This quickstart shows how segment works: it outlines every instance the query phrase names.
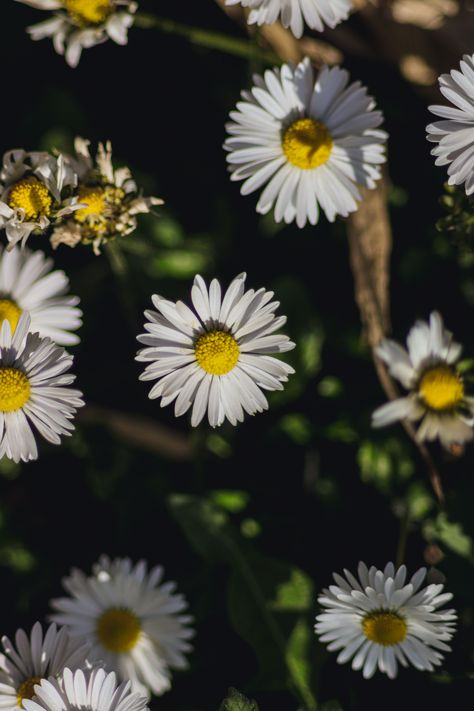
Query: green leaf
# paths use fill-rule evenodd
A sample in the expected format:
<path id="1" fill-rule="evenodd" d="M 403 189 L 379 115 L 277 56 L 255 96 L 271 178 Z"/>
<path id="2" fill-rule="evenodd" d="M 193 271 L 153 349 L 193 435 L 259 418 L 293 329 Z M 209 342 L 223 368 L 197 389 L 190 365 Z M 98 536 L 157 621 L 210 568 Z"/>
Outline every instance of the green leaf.
<path id="1" fill-rule="evenodd" d="M 423 533 L 428 540 L 439 540 L 448 548 L 460 556 L 466 558 L 471 562 L 474 562 L 474 548 L 472 538 L 465 533 L 460 523 L 449 521 L 445 512 L 440 512 L 435 520 L 427 521 L 423 529 Z"/>
<path id="2" fill-rule="evenodd" d="M 230 688 L 227 697 L 222 703 L 219 711 L 259 711 L 258 706 L 254 700 L 250 700 L 234 688 Z"/>

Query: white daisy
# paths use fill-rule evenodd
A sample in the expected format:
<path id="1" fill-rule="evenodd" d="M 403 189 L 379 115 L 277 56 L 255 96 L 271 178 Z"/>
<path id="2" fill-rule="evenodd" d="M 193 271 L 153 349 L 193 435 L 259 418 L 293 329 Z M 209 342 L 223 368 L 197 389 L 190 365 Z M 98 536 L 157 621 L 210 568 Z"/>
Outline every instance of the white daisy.
<path id="1" fill-rule="evenodd" d="M 56 227 L 51 238 L 52 247 L 56 248 L 61 243 L 73 246 L 79 243 L 92 244 L 95 254 L 100 253 L 100 246 L 118 236 L 128 235 L 137 228 L 137 214 L 150 212 L 152 206 L 163 204 L 162 200 L 155 197 L 143 197 L 138 191 L 137 185 L 133 179 L 130 170 L 126 167 L 115 169 L 112 162 L 112 148 L 109 141 L 105 146 L 100 142 L 95 162 L 91 157 L 89 150 L 90 142 L 78 137 L 75 141 L 76 156 L 66 156 L 67 163 L 78 177 L 78 200 L 83 206 Z"/>
<path id="2" fill-rule="evenodd" d="M 70 166 L 65 164 L 63 156 L 54 157 L 44 152 L 29 152 L 20 149 L 8 151 L 4 156 L 2 168 L 0 172 L 0 229 L 5 229 L 10 248 L 19 241 L 23 245 L 32 233 L 42 233 L 57 219 L 77 209 L 77 197 L 73 196 L 73 191 L 77 183 L 77 178 Z"/>
<path id="3" fill-rule="evenodd" d="M 66 62 L 72 67 L 76 67 L 80 60 L 82 49 L 91 47 L 105 41 L 109 38 L 120 45 L 126 45 L 128 40 L 127 33 L 134 20 L 134 14 L 138 8 L 137 3 L 131 0 L 16 0 L 41 10 L 56 11 L 52 18 L 27 28 L 28 32 L 33 40 L 40 40 L 47 37 L 52 37 L 55 50 L 61 55 L 65 55 Z"/>
<path id="4" fill-rule="evenodd" d="M 464 183 L 466 194 L 470 195 L 474 193 L 474 56 L 464 55 L 460 65 L 460 71 L 454 69 L 448 74 L 443 74 L 439 77 L 440 91 L 454 106 L 433 105 L 428 107 L 430 111 L 444 120 L 427 125 L 427 139 L 431 142 L 439 144 L 431 152 L 436 158 L 435 165 L 448 165 L 449 185 L 460 185 Z"/>
<path id="5" fill-rule="evenodd" d="M 337 574 L 332 574 L 336 584 L 329 587 L 317 600 L 326 610 L 317 616 L 315 630 L 322 642 L 328 642 L 329 651 L 341 650 L 336 660 L 342 664 L 352 659 L 352 668 L 356 670 L 363 669 L 364 678 L 372 677 L 377 668 L 392 679 L 396 677 L 399 663 L 405 667 L 410 664 L 419 670 L 433 671 L 436 666 L 440 665 L 443 658 L 442 652 L 451 651 L 446 642 L 452 638 L 457 617 L 454 609 L 438 610 L 440 606 L 452 599 L 452 593 L 442 593 L 444 585 L 433 583 L 421 588 L 427 570 L 421 567 L 406 584 L 406 570 L 404 565 L 395 570 L 393 563 L 388 563 L 383 571 L 373 566 L 369 569 L 361 561 L 358 568 L 358 580 L 348 570 L 344 570 L 345 579 Z"/>
<path id="6" fill-rule="evenodd" d="M 32 629 L 29 638 L 22 628 L 17 630 L 14 645 L 5 635 L 2 639 L 4 654 L 0 654 L 0 708 L 4 711 L 15 711 L 24 707 L 24 701 L 33 698 L 35 685 L 39 684 L 41 680 L 50 677 L 58 677 L 63 671 L 66 666 L 75 669 L 86 665 L 88 646 L 70 638 L 65 628 L 57 629 L 56 625 L 52 624 L 48 627 L 44 636 L 41 624 L 37 621 Z"/>
<path id="7" fill-rule="evenodd" d="M 215 278 L 208 289 L 200 274 L 195 277 L 191 295 L 195 312 L 179 300 L 176 304 L 156 295 L 151 296 L 157 311 L 144 311 L 148 321 L 144 326 L 148 333 L 138 336 L 138 340 L 148 347 L 138 352 L 137 361 L 150 362 L 140 380 L 158 380 L 149 393 L 150 399 L 161 397 L 161 408 L 175 400 L 175 415 L 180 416 L 192 408 L 191 424 L 196 427 L 207 413 L 211 427 L 220 426 L 226 418 L 234 425 L 244 420 L 244 411 L 251 415 L 269 408 L 262 390 L 281 390 L 294 368 L 267 354 L 285 352 L 296 347 L 286 336 L 274 332 L 286 323 L 286 316 L 275 317 L 274 313 L 280 302 L 270 302 L 274 294 L 263 289 L 245 291 L 245 272 L 234 279 L 222 297 L 220 284 Z"/>
<path id="8" fill-rule="evenodd" d="M 352 0 L 226 0 L 226 5 L 233 5 L 238 4 L 251 9 L 247 20 L 249 24 L 256 24 L 260 26 L 264 24 L 271 24 L 280 18 L 282 23 L 286 28 L 290 27 L 293 34 L 298 38 L 302 36 L 305 22 L 310 28 L 322 32 L 325 24 L 332 29 L 343 20 L 347 19 L 353 6 Z"/>
<path id="9" fill-rule="evenodd" d="M 115 673 L 107 673 L 103 668 L 85 672 L 81 669 L 73 670 L 66 668 L 59 679 L 42 680 L 40 685 L 35 686 L 35 699 L 24 703 L 26 711 L 91 711 L 148 711 L 146 696 L 130 692 L 130 682 L 124 682 L 118 685 Z"/>
<path id="10" fill-rule="evenodd" d="M 192 620 L 190 616 L 179 614 L 188 606 L 183 596 L 174 592 L 176 586 L 174 582 L 162 583 L 163 567 L 154 567 L 148 573 L 146 563 L 142 560 L 134 566 L 129 558 L 111 560 L 103 555 L 93 569 L 93 575 L 89 577 L 77 569 L 72 570 L 70 577 L 63 580 L 63 584 L 70 596 L 53 600 L 51 604 L 56 613 L 51 616 L 54 621 L 67 626 L 72 637 L 91 643 L 90 659 L 104 662 L 108 669 L 116 671 L 121 680 L 131 680 L 133 690 L 147 695 L 151 692 L 161 694 L 171 687 L 169 668 L 184 669 L 187 665 L 184 653 L 191 649 L 187 640 L 193 636 L 193 630 L 188 625 Z"/>
<path id="11" fill-rule="evenodd" d="M 84 404 L 79 391 L 66 387 L 75 380 L 75 376 L 67 373 L 74 359 L 48 338 L 43 338 L 37 333 L 29 333 L 30 319 L 28 312 L 22 312 L 12 336 L 9 320 L 5 319 L 0 330 L 0 459 L 5 456 L 17 462 L 36 459 L 38 455 L 37 447 L 31 424 L 49 443 L 60 444 L 61 435 L 70 435 L 75 426 L 70 421 L 74 416 L 77 408 Z"/>
<path id="12" fill-rule="evenodd" d="M 387 365 L 390 373 L 410 392 L 407 396 L 397 399 L 382 406 L 373 413 L 373 427 L 381 427 L 402 419 L 416 420 L 423 419 L 418 431 L 419 440 L 433 440 L 438 437 L 443 445 L 447 448 L 454 443 L 461 443 L 473 439 L 474 398 L 466 395 L 463 380 L 456 366 L 463 347 L 452 340 L 452 334 L 444 329 L 442 318 L 439 313 L 433 312 L 430 317 L 430 322 L 418 321 L 410 331 L 407 338 L 408 351 L 392 340 L 384 339 L 376 349 L 376 353 Z"/>
<path id="13" fill-rule="evenodd" d="M 244 180 L 240 194 L 248 195 L 267 183 L 257 204 L 257 213 L 266 214 L 274 207 L 275 221 L 295 222 L 302 228 L 308 220 L 313 226 L 319 219 L 319 204 L 329 220 L 333 222 L 337 214 L 345 216 L 357 209 L 357 200 L 361 199 L 357 184 L 373 189 L 380 176 L 380 164 L 385 162 L 384 145 L 388 134 L 375 128 L 383 121 L 382 112 L 374 110 L 375 102 L 360 82 L 349 83 L 349 72 L 338 67 L 323 66 L 315 82 L 311 62 L 307 58 L 294 68 L 285 64 L 279 69 L 267 70 L 263 77 L 254 75 L 255 87 L 242 93 L 243 100 L 237 104 L 237 110 L 229 113 L 233 122 L 225 125 L 229 135 L 223 147 L 227 149 L 232 181 Z"/>
<path id="14" fill-rule="evenodd" d="M 32 252 L 26 248 L 22 250 L 15 246 L 11 251 L 3 251 L 0 246 L 0 325 L 4 320 L 8 320 L 13 333 L 23 311 L 28 311 L 31 319 L 30 330 L 50 338 L 60 345 L 72 345 L 79 342 L 79 337 L 70 331 L 76 330 L 82 323 L 81 319 L 82 313 L 78 307 L 79 297 L 67 295 L 69 287 L 69 280 L 64 272 L 59 270 L 52 271 L 53 261 L 40 251 Z"/>

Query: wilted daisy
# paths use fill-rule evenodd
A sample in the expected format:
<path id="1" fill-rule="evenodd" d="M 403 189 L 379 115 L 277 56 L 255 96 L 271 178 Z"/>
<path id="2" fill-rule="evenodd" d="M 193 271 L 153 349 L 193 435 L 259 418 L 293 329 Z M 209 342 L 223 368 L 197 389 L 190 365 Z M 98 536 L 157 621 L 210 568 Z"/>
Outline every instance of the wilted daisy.
<path id="1" fill-rule="evenodd" d="M 80 298 L 68 295 L 69 280 L 62 270 L 53 270 L 53 261 L 40 251 L 32 252 L 26 248 L 22 250 L 15 246 L 11 251 L 4 251 L 0 246 L 0 325 L 5 320 L 9 321 L 13 333 L 23 311 L 28 311 L 31 319 L 30 330 L 50 338 L 60 345 L 71 345 L 79 342 L 79 337 L 73 333 L 82 323 L 80 318 L 82 313 L 77 306 Z"/>
<path id="2" fill-rule="evenodd" d="M 193 636 L 193 631 L 187 626 L 193 619 L 187 615 L 180 614 L 188 606 L 183 596 L 174 592 L 176 586 L 174 582 L 162 583 L 163 567 L 154 567 L 148 573 L 146 564 L 143 560 L 134 565 L 128 558 L 111 560 L 103 555 L 93 569 L 93 575 L 88 576 L 76 569 L 72 570 L 70 577 L 63 580 L 63 584 L 70 596 L 53 600 L 51 604 L 56 613 L 51 616 L 54 621 L 67 626 L 72 637 L 92 644 L 90 659 L 104 662 L 107 668 L 117 672 L 121 680 L 131 680 L 133 690 L 147 695 L 151 692 L 161 694 L 171 687 L 169 668 L 181 669 L 187 666 L 184 653 L 191 649 L 187 640 Z"/>
<path id="3" fill-rule="evenodd" d="M 373 426 L 381 427 L 402 419 L 415 420 L 423 418 L 417 436 L 422 440 L 434 440 L 438 436 L 443 446 L 448 447 L 454 443 L 462 443 L 473 438 L 472 425 L 474 421 L 474 398 L 466 395 L 464 382 L 457 366 L 462 346 L 452 340 L 452 334 L 444 328 L 442 319 L 439 313 L 433 312 L 430 317 L 430 322 L 417 321 L 407 336 L 407 345 L 408 351 L 392 340 L 384 339 L 376 350 L 377 355 L 387 364 L 390 373 L 410 392 L 407 396 L 397 399 L 382 406 L 373 413 Z"/>
<path id="4" fill-rule="evenodd" d="M 5 456 L 17 462 L 37 459 L 38 453 L 32 425 L 45 439 L 54 444 L 60 444 L 61 435 L 70 435 L 75 426 L 69 421 L 74 417 L 77 408 L 84 404 L 79 391 L 66 387 L 75 380 L 75 376 L 67 373 L 74 359 L 48 338 L 41 338 L 38 333 L 29 333 L 30 319 L 28 312 L 23 312 L 18 321 L 13 336 L 9 320 L 5 319 L 0 330 L 0 459 Z"/>
<path id="5" fill-rule="evenodd" d="M 471 195 L 474 191 L 474 56 L 464 55 L 460 65 L 460 71 L 454 69 L 448 74 L 443 74 L 439 77 L 440 91 L 453 106 L 433 105 L 428 107 L 430 111 L 443 119 L 427 126 L 427 140 L 438 144 L 430 153 L 436 157 L 435 165 L 448 165 L 449 185 L 460 185 L 464 183 L 466 194 Z"/>
<path id="6" fill-rule="evenodd" d="M 63 156 L 54 157 L 45 152 L 29 152 L 20 149 L 8 151 L 4 156 L 2 168 L 0 172 L 0 229 L 5 229 L 7 238 L 11 246 L 18 242 L 24 244 L 32 232 L 39 234 L 46 230 L 52 222 L 76 209 L 77 199 L 73 194 L 77 179 L 72 169 L 65 164 Z"/>
<path id="7" fill-rule="evenodd" d="M 73 670 L 67 667 L 59 679 L 42 680 L 40 684 L 35 687 L 35 699 L 24 703 L 26 711 L 91 711 L 148 711 L 147 698 L 137 693 L 130 692 L 130 682 L 124 682 L 118 685 L 115 673 L 106 671 L 100 668 L 85 672 L 80 669 Z"/>
<path id="8" fill-rule="evenodd" d="M 305 22 L 312 29 L 323 31 L 325 25 L 332 28 L 347 18 L 353 6 L 352 0 L 226 0 L 226 5 L 234 5 L 239 4 L 250 9 L 247 23 L 260 25 L 271 24 L 280 18 L 284 27 L 291 28 L 292 33 L 298 38 L 302 36 Z"/>
<path id="9" fill-rule="evenodd" d="M 137 361 L 150 362 L 140 380 L 159 380 L 148 393 L 151 399 L 160 397 L 162 408 L 175 400 L 175 415 L 180 416 L 192 408 L 191 424 L 196 427 L 207 413 L 211 427 L 220 426 L 226 418 L 234 425 L 244 419 L 244 412 L 252 415 L 268 408 L 268 403 L 261 390 L 281 390 L 294 368 L 267 354 L 284 352 L 294 348 L 295 344 L 286 336 L 274 333 L 287 322 L 285 316 L 276 317 L 274 313 L 280 303 L 271 300 L 274 294 L 263 289 L 245 291 L 245 272 L 236 277 L 222 296 L 219 281 L 214 279 L 208 288 L 200 275 L 196 275 L 191 292 L 194 311 L 180 301 L 173 303 L 155 294 L 151 298 L 158 311 L 144 311 L 148 321 L 144 326 L 148 333 L 138 336 L 138 340 L 147 347 L 138 352 Z"/>
<path id="10" fill-rule="evenodd" d="M 332 223 L 338 213 L 344 217 L 357 209 L 357 200 L 361 199 L 357 184 L 373 189 L 380 176 L 380 164 L 385 162 L 384 145 L 388 134 L 377 128 L 383 121 L 381 112 L 374 110 L 375 102 L 360 82 L 349 83 L 349 72 L 338 67 L 323 67 L 315 81 L 309 58 L 292 68 L 288 65 L 266 71 L 263 77 L 255 75 L 253 89 L 241 93 L 243 100 L 237 104 L 237 110 L 230 113 L 231 122 L 226 125 L 229 135 L 223 147 L 229 152 L 227 157 L 233 181 L 245 180 L 240 191 L 244 196 L 266 185 L 257 204 L 257 213 L 266 214 L 273 208 L 275 221 L 296 222 L 299 227 L 318 223 L 319 205 Z"/>
<path id="11" fill-rule="evenodd" d="M 127 33 L 134 20 L 133 16 L 137 8 L 137 3 L 130 0 L 16 0 L 41 10 L 55 11 L 52 18 L 27 28 L 28 32 L 33 40 L 40 40 L 48 37 L 52 38 L 56 52 L 65 56 L 66 62 L 72 67 L 76 67 L 80 60 L 82 49 L 91 47 L 105 41 L 109 38 L 120 45 L 126 45 L 128 40 Z"/>
<path id="12" fill-rule="evenodd" d="M 41 624 L 36 621 L 29 636 L 21 629 L 17 629 L 14 645 L 6 635 L 2 639 L 4 654 L 0 654 L 0 707 L 4 711 L 13 711 L 20 708 L 25 708 L 24 704 L 25 700 L 33 698 L 35 685 L 39 684 L 41 680 L 50 677 L 58 677 L 63 671 L 65 667 L 76 668 L 85 667 L 88 647 L 81 642 L 70 638 L 65 628 L 57 629 L 56 625 L 52 624 L 48 627 L 44 636 Z"/>
<path id="13" fill-rule="evenodd" d="M 372 677 L 377 668 L 391 678 L 396 678 L 399 663 L 405 667 L 411 664 L 418 670 L 434 671 L 435 667 L 441 664 L 444 652 L 451 651 L 447 643 L 453 635 L 457 615 L 453 609 L 442 610 L 438 609 L 453 597 L 451 593 L 443 593 L 443 584 L 431 584 L 421 587 L 426 575 L 426 568 L 420 568 L 406 584 L 407 569 L 404 565 L 395 570 L 393 563 L 388 563 L 383 571 L 373 566 L 369 569 L 361 561 L 358 568 L 358 580 L 348 570 L 344 570 L 345 578 L 337 574 L 332 574 L 336 584 L 323 591 L 317 602 L 325 609 L 316 619 L 315 630 L 322 642 L 327 642 L 329 651 L 340 651 L 337 660 L 340 664 L 352 660 L 352 669 L 358 670 L 362 669 L 364 678 Z"/>
<path id="14" fill-rule="evenodd" d="M 63 243 L 73 247 L 80 242 L 87 244 L 91 243 L 96 254 L 100 253 L 100 246 L 110 240 L 133 232 L 137 226 L 137 215 L 141 213 L 149 213 L 151 206 L 163 204 L 163 200 L 153 197 L 144 197 L 140 194 L 128 168 L 124 167 L 115 170 L 112 161 L 112 149 L 109 141 L 105 146 L 100 142 L 95 162 L 91 158 L 89 150 L 90 142 L 76 137 L 75 144 L 76 156 L 66 156 L 67 163 L 77 175 L 79 180 L 78 193 L 78 201 L 84 206 L 55 228 L 51 240 L 53 248 Z"/>

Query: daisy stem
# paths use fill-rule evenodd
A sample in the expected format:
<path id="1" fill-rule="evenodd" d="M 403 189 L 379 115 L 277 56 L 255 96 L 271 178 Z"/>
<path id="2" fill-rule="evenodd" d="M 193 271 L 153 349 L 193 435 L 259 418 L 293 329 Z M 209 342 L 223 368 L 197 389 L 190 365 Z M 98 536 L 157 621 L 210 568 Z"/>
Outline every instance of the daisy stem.
<path id="1" fill-rule="evenodd" d="M 398 540 L 396 555 L 396 568 L 400 567 L 404 561 L 406 548 L 408 537 L 408 532 L 410 520 L 410 515 L 408 502 L 405 502 L 405 509 L 401 518 L 400 525 L 399 539 Z"/>
<path id="2" fill-rule="evenodd" d="M 129 287 L 128 274 L 128 265 L 121 248 L 116 242 L 109 242 L 104 245 L 104 250 L 108 258 L 112 273 L 114 274 L 118 287 L 119 297 L 123 307 L 131 332 L 135 335 L 136 329 L 136 324 L 135 311 L 131 297 L 131 292 Z"/>

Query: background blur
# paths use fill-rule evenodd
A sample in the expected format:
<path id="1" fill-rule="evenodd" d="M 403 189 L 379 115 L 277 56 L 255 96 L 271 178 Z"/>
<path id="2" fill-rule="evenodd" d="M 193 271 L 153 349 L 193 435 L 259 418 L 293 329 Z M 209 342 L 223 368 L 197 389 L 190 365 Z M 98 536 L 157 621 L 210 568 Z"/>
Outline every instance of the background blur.
<path id="1" fill-rule="evenodd" d="M 78 69 L 70 69 L 47 40 L 32 43 L 24 27 L 46 18 L 46 14 L 10 0 L 2 0 L 0 58 L 3 69 L 1 152 L 14 147 L 70 149 L 75 135 L 113 142 L 115 163 L 129 166 L 146 193 L 165 199 L 160 219 L 144 218 L 137 233 L 121 241 L 116 263 L 83 247 L 58 249 L 53 258 L 68 274 L 85 311 L 80 345 L 74 349 L 78 385 L 87 399 L 74 436 L 58 449 L 41 442 L 40 461 L 21 466 L 0 461 L 0 632 L 9 634 L 47 616 L 49 599 L 61 593 L 60 579 L 73 565 L 88 571 L 101 552 L 165 565 L 165 579 L 174 579 L 189 601 L 197 632 L 189 671 L 174 674 L 173 690 L 151 704 L 163 711 L 209 711 L 217 709 L 230 684 L 256 699 L 262 711 L 304 708 L 314 693 L 322 710 L 363 711 L 415 707 L 450 708 L 454 698 L 472 692 L 474 652 L 473 445 L 460 458 L 430 447 L 442 475 L 447 501 L 443 511 L 436 504 L 422 460 L 400 426 L 372 432 L 370 413 L 386 399 L 377 378 L 355 300 L 344 219 L 331 226 L 323 217 L 315 228 L 282 227 L 255 213 L 256 196 L 240 197 L 239 186 L 228 179 L 223 148 L 225 119 L 255 71 L 264 71 L 269 47 L 247 58 L 201 46 L 167 30 L 131 28 L 126 49 L 111 42 L 84 52 Z M 446 170 L 435 167 L 425 135 L 429 103 L 445 103 L 437 89 L 437 75 L 457 66 L 463 52 L 473 52 L 474 16 L 472 4 L 445 0 L 404 0 L 367 4 L 347 22 L 321 36 L 310 32 L 300 47 L 314 57 L 339 60 L 368 87 L 383 110 L 389 134 L 388 197 L 393 236 L 390 283 L 393 337 L 403 341 L 414 320 L 438 308 L 469 358 L 474 358 L 474 258 L 468 245 L 456 243 L 447 230 L 435 230 L 435 222 L 446 213 L 440 203 Z M 286 358 L 297 370 L 283 392 L 270 394 L 270 410 L 234 428 L 228 423 L 214 432 L 206 424 L 192 432 L 186 417 L 175 419 L 172 410 L 147 399 L 148 385 L 137 380 L 143 366 L 133 361 L 151 293 L 187 300 L 195 272 L 228 282 L 240 271 L 248 272 L 247 286 L 273 289 L 289 322 L 284 330 L 298 345 Z M 434 563 L 433 577 L 445 578 L 461 620 L 443 669 L 433 675 L 402 669 L 395 683 L 379 674 L 369 682 L 327 653 L 312 632 L 318 591 L 329 584 L 332 571 L 354 570 L 359 559 L 381 567 L 403 550 L 399 534 L 402 517 L 410 518 L 405 560 L 410 571 Z M 247 33 L 211 0 L 163 3 L 141 0 L 141 11 L 245 41 Z M 50 251 L 47 238 L 31 238 L 29 247 Z"/>

